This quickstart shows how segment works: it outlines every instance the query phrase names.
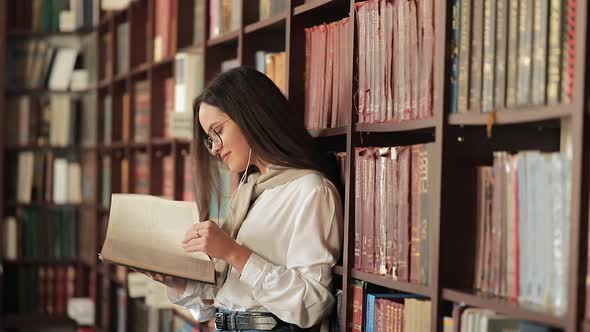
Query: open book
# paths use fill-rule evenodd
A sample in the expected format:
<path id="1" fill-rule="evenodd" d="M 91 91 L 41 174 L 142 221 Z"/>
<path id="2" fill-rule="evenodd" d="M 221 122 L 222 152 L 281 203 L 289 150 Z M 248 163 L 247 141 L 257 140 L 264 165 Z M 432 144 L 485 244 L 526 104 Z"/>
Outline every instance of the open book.
<path id="1" fill-rule="evenodd" d="M 99 258 L 104 261 L 126 266 L 139 270 L 149 271 L 210 283 L 215 283 L 215 273 L 214 264 L 208 256 L 202 252 L 186 253 L 182 248 L 182 242 L 185 233 L 198 218 L 198 210 L 195 202 L 173 201 L 148 195 L 132 194 L 113 194 L 106 237 Z"/>

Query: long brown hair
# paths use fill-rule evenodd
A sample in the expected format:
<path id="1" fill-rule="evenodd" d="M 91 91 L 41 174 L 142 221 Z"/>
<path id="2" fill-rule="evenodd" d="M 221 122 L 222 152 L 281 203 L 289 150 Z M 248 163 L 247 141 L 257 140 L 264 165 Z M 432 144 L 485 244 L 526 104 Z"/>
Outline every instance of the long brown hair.
<path id="1" fill-rule="evenodd" d="M 253 155 L 266 163 L 293 168 L 315 170 L 321 172 L 334 183 L 337 183 L 337 169 L 327 153 L 322 152 L 304 127 L 303 118 L 290 109 L 289 102 L 278 88 L 267 76 L 252 68 L 246 67 L 238 67 L 218 75 L 206 85 L 201 95 L 196 98 L 193 104 L 195 127 L 193 138 L 193 177 L 195 196 L 202 218 L 208 218 L 208 210 L 213 187 L 218 199 L 220 195 L 220 177 L 217 158 L 209 153 L 203 142 L 207 134 L 198 123 L 199 106 L 202 102 L 216 107 L 225 113 L 238 125 L 252 150 Z"/>

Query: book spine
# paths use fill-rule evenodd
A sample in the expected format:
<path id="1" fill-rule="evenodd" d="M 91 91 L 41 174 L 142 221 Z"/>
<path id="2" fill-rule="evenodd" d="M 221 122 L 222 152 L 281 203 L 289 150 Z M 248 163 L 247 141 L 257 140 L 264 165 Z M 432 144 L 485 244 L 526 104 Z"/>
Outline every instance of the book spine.
<path id="1" fill-rule="evenodd" d="M 483 1 L 474 1 L 473 4 L 472 15 L 471 55 L 469 85 L 469 110 L 481 109 L 482 81 L 482 68 L 483 46 L 484 5 Z"/>
<path id="2" fill-rule="evenodd" d="M 420 283 L 420 274 L 421 258 L 420 247 L 421 219 L 420 198 L 421 192 L 420 183 L 421 177 L 419 173 L 421 158 L 424 149 L 424 145 L 415 145 L 411 147 L 411 181 L 411 197 L 410 202 L 411 206 L 410 237 L 410 282 L 415 283 Z"/>
<path id="3" fill-rule="evenodd" d="M 519 30 L 518 59 L 518 72 L 517 105 L 526 105 L 530 103 L 531 77 L 532 49 L 533 25 L 533 0 L 523 0 L 520 2 L 519 13 Z"/>
<path id="4" fill-rule="evenodd" d="M 459 90 L 462 88 L 459 83 L 459 66 L 460 62 L 459 51 L 461 49 L 460 45 L 462 35 L 461 25 L 461 3 L 469 0 L 454 0 L 452 10 L 452 30 L 451 53 L 451 75 L 450 79 L 451 85 L 451 92 L 450 109 L 453 114 L 459 112 Z M 461 111 L 464 112 L 465 108 Z"/>
<path id="5" fill-rule="evenodd" d="M 489 112 L 492 110 L 494 103 L 494 74 L 495 42 L 496 8 L 496 0 L 485 0 L 484 3 L 483 48 L 483 53 L 482 57 L 483 61 L 482 68 L 482 83 L 481 106 L 481 112 Z"/>
<path id="6" fill-rule="evenodd" d="M 575 49 L 576 1 L 574 0 L 564 0 L 565 5 L 563 19 L 564 17 L 563 32 L 563 45 L 562 50 L 563 54 L 562 63 L 562 80 L 561 103 L 570 103 L 573 93 L 573 85 L 575 62 Z"/>
<path id="7" fill-rule="evenodd" d="M 508 20 L 508 30 L 507 61 L 507 68 L 506 91 L 506 107 L 511 108 L 517 105 L 517 97 L 516 90 L 517 92 L 518 58 L 518 49 L 519 35 L 518 31 L 519 23 L 519 1 L 509 1 Z"/>
<path id="8" fill-rule="evenodd" d="M 549 23 L 548 20 L 548 0 L 534 0 L 533 37 L 533 60 L 532 81 L 535 88 L 531 87 L 531 103 L 538 105 L 545 104 L 546 90 L 546 80 L 547 72 L 546 68 L 547 64 L 547 27 Z"/>
<path id="9" fill-rule="evenodd" d="M 547 104 L 551 105 L 556 104 L 560 101 L 560 83 L 562 74 L 561 70 L 562 46 L 562 17 L 563 11 L 562 4 L 562 0 L 550 0 L 549 27 L 548 52 L 547 81 Z"/>
<path id="10" fill-rule="evenodd" d="M 367 294 L 366 299 L 365 321 L 366 326 L 365 331 L 366 332 L 375 332 L 375 306 L 376 298 L 374 294 Z"/>
<path id="11" fill-rule="evenodd" d="M 431 226 L 434 221 L 432 214 L 432 202 L 434 202 L 435 196 L 433 189 L 434 174 L 436 165 L 433 161 L 435 149 L 435 144 L 425 144 L 424 151 L 421 155 L 419 164 L 420 188 L 420 207 L 421 211 L 420 240 L 420 252 L 421 258 L 420 263 L 420 280 L 421 284 L 428 285 L 430 276 L 430 260 Z"/>
<path id="12" fill-rule="evenodd" d="M 362 219 L 362 193 L 363 193 L 361 185 L 362 169 L 362 165 L 361 154 L 364 149 L 357 149 L 355 151 L 355 202 L 356 210 L 355 208 L 354 237 L 354 269 L 359 270 L 361 269 L 361 251 L 362 235 L 361 231 Z"/>
<path id="13" fill-rule="evenodd" d="M 509 0 L 496 0 L 496 47 L 495 70 L 495 75 L 494 106 L 497 108 L 503 108 L 506 103 L 506 80 L 507 52 L 508 34 L 507 36 L 508 22 L 508 10 Z M 509 1 L 513 3 L 517 1 Z"/>
<path id="14" fill-rule="evenodd" d="M 398 226 L 399 232 L 397 278 L 401 281 L 408 281 L 409 277 L 409 264 L 410 234 L 409 219 L 410 207 L 409 201 L 410 181 L 410 171 L 411 155 L 409 147 L 398 147 L 399 159 L 399 163 L 398 202 Z"/>

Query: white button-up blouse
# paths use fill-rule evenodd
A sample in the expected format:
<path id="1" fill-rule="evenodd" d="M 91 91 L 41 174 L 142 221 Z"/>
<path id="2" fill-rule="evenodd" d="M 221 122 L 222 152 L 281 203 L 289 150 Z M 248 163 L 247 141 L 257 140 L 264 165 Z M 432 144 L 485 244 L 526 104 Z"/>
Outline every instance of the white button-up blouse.
<path id="1" fill-rule="evenodd" d="M 195 318 L 200 321 L 212 319 L 217 308 L 238 311 L 270 311 L 284 321 L 306 328 L 315 325 L 328 313 L 332 310 L 335 300 L 331 291 L 332 267 L 336 264 L 340 254 L 342 239 L 342 207 L 338 192 L 332 183 L 319 174 L 309 174 L 283 185 L 264 191 L 252 205 L 239 231 L 236 241 L 253 251 L 241 274 L 231 267 L 225 283 L 219 290 L 212 284 L 189 281 L 183 295 L 168 293 L 169 299 L 174 303 L 189 309 Z M 202 299 L 214 299 L 213 305 L 205 305 Z"/>

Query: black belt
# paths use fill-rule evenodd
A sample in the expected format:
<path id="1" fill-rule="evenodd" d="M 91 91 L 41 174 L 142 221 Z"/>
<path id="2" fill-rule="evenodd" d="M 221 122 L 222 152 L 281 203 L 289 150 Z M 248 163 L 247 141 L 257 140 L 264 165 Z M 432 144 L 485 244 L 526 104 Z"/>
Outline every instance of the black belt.
<path id="1" fill-rule="evenodd" d="M 267 312 L 217 312 L 215 315 L 215 330 L 219 331 L 222 330 L 228 331 L 249 330 L 262 330 L 269 331 L 280 325 L 291 325 L 286 323 L 285 323 L 271 313 Z"/>

